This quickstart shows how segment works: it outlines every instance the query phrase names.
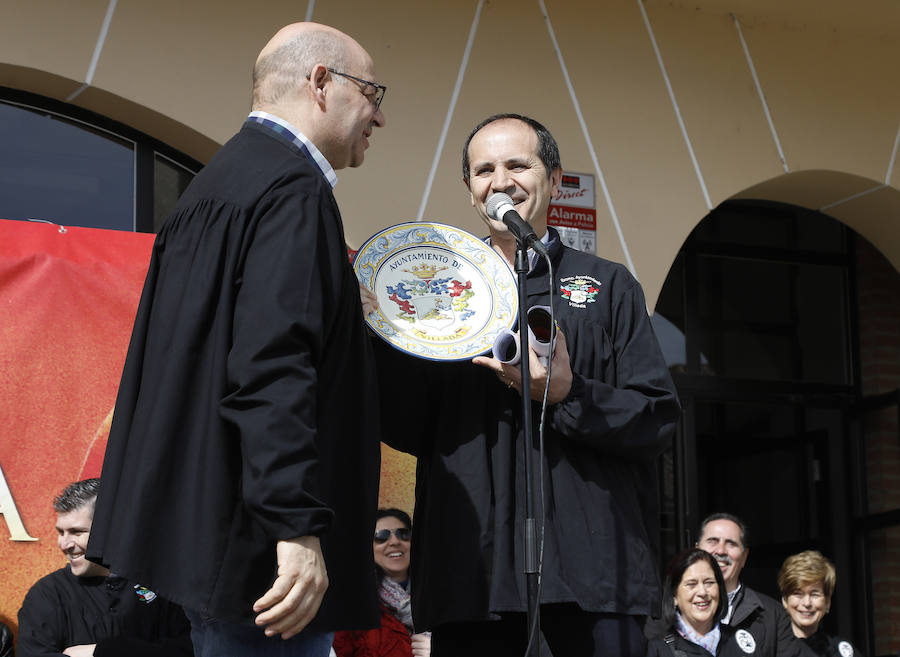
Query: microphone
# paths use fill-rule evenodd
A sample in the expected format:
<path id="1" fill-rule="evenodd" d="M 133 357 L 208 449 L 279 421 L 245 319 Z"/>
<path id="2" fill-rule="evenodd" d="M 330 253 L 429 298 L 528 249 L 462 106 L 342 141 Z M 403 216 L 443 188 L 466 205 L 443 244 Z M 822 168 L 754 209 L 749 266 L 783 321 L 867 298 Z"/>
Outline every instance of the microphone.
<path id="1" fill-rule="evenodd" d="M 539 239 L 531 225 L 522 218 L 515 209 L 511 197 L 504 193 L 494 193 L 487 200 L 485 207 L 487 213 L 490 218 L 501 221 L 506 225 L 517 240 L 541 255 L 547 257 L 547 251 L 545 246 Z"/>

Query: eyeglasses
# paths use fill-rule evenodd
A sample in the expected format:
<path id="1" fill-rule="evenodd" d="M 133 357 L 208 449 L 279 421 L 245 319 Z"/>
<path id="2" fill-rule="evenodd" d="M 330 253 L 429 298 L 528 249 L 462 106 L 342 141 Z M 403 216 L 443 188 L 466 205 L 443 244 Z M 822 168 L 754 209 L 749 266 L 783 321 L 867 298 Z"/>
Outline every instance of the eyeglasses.
<path id="1" fill-rule="evenodd" d="M 369 101 L 374 103 L 376 113 L 377 112 L 383 99 L 386 90 L 386 86 L 344 73 L 331 68 L 326 68 L 329 72 L 355 81 L 374 88 L 374 93 L 366 93 L 367 89 L 361 89 L 361 92 Z"/>
<path id="2" fill-rule="evenodd" d="M 400 527 L 393 530 L 387 529 L 377 530 L 374 535 L 374 542 L 379 544 L 387 542 L 390 538 L 392 531 L 398 540 L 410 542 L 411 536 L 411 528 Z"/>

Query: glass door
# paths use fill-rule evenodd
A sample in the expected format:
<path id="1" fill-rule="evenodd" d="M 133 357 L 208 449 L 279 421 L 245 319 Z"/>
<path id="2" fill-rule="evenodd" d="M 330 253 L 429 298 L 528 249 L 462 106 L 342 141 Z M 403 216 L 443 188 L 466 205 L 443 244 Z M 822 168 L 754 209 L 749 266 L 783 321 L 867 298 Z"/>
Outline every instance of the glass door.
<path id="1" fill-rule="evenodd" d="M 871 644 L 863 647 L 864 653 L 879 656 L 896 655 L 900 650 L 900 598 L 896 595 L 900 578 L 900 513 L 900 390 L 864 398 L 853 411 L 850 424 L 855 472 L 853 507 L 854 556 L 864 587 L 856 608 L 856 622 L 867 629 Z"/>

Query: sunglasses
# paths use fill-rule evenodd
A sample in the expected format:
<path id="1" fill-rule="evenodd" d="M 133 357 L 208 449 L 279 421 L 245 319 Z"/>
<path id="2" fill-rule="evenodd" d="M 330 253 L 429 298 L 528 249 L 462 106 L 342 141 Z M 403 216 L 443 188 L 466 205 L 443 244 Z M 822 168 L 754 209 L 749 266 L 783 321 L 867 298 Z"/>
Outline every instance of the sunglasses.
<path id="1" fill-rule="evenodd" d="M 375 532 L 374 537 L 374 542 L 380 544 L 388 541 L 392 532 L 390 529 L 383 529 Z M 397 539 L 403 541 L 410 541 L 411 537 L 411 529 L 402 527 L 393 530 L 393 532 Z"/>

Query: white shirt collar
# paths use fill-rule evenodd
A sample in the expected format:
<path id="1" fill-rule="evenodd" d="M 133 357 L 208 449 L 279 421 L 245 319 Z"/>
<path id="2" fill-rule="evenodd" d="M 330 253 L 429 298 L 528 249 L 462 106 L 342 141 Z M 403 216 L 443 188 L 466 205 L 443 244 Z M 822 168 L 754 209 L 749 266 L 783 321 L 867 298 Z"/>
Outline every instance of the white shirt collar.
<path id="1" fill-rule="evenodd" d="M 733 615 L 734 609 L 734 601 L 738 593 L 742 589 L 742 585 L 739 581 L 737 588 L 731 592 L 727 594 L 728 600 L 728 609 L 726 614 L 722 621 L 725 624 L 729 624 Z"/>

